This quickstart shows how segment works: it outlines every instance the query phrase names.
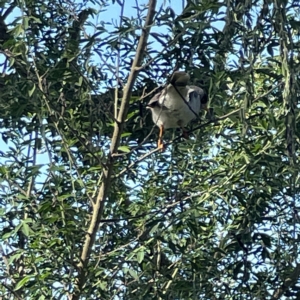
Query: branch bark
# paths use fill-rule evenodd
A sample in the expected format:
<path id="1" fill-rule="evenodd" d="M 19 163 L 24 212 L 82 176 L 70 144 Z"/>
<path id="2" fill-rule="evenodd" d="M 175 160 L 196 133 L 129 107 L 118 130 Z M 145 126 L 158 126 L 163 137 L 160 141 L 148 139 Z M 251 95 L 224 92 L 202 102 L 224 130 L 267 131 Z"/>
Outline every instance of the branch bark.
<path id="1" fill-rule="evenodd" d="M 112 156 L 118 149 L 120 142 L 121 134 L 123 130 L 128 111 L 130 96 L 139 71 L 139 67 L 141 66 L 149 35 L 155 14 L 156 0 L 150 0 L 148 6 L 148 11 L 144 26 L 138 45 L 137 50 L 126 85 L 124 88 L 120 109 L 114 126 L 114 130 L 109 153 L 107 159 L 107 164 L 101 175 L 103 180 L 99 190 L 99 192 L 93 206 L 93 212 L 91 222 L 86 234 L 84 244 L 81 253 L 80 261 L 78 265 L 78 275 L 72 300 L 78 300 L 81 294 L 82 289 L 85 283 L 86 277 L 85 271 L 88 264 L 90 255 L 95 239 L 105 205 L 105 201 L 108 195 L 115 158 Z"/>

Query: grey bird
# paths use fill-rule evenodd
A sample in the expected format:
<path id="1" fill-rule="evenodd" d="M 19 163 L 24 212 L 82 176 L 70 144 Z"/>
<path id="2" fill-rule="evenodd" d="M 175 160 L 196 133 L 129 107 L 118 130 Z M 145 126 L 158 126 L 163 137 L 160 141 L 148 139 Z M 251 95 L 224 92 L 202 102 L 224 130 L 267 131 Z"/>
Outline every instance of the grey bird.
<path id="1" fill-rule="evenodd" d="M 180 71 L 175 71 L 172 76 L 169 83 L 163 89 L 160 93 L 155 94 L 153 98 L 149 102 L 147 106 L 151 111 L 153 121 L 159 128 L 158 149 L 164 149 L 163 138 L 164 129 L 180 127 L 183 129 L 183 137 L 188 138 L 188 134 L 184 127 L 192 120 L 197 118 L 201 109 L 207 110 L 207 104 L 208 98 L 204 90 L 199 87 L 188 84 L 190 77 L 186 72 Z"/>

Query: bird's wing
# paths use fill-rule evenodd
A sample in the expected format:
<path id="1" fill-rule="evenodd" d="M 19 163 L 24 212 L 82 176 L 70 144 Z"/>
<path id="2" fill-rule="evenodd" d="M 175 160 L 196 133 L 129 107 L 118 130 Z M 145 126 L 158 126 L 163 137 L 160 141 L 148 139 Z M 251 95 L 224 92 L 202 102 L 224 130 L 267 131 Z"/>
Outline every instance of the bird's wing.
<path id="1" fill-rule="evenodd" d="M 149 107 L 153 107 L 159 105 L 159 100 L 163 92 L 164 91 L 162 91 L 158 93 L 153 96 L 150 100 L 147 105 Z"/>
<path id="2" fill-rule="evenodd" d="M 208 101 L 208 99 L 207 95 L 203 89 L 197 86 L 189 86 L 188 89 L 188 96 L 189 96 L 187 100 L 189 103 L 196 95 L 198 96 L 201 103 L 201 105 L 206 105 Z"/>

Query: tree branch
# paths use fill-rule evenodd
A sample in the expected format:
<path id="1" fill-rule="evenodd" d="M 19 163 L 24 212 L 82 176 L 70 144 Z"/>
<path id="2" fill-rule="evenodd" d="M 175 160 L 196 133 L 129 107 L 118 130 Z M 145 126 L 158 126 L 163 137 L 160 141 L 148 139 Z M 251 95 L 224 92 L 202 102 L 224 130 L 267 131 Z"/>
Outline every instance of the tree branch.
<path id="1" fill-rule="evenodd" d="M 292 271 L 291 275 L 286 278 L 281 286 L 276 290 L 275 291 L 273 295 L 272 300 L 276 300 L 281 298 L 283 294 L 287 291 L 289 287 L 295 284 L 298 280 L 300 276 L 300 264 L 297 264 L 293 271 Z"/>
<path id="2" fill-rule="evenodd" d="M 156 0 L 149 0 L 149 6 L 146 19 L 138 45 L 136 55 L 131 67 L 131 71 L 129 75 L 127 83 L 124 89 L 121 105 L 114 127 L 114 131 L 111 143 L 110 152 L 107 158 L 107 166 L 103 171 L 101 175 L 103 179 L 98 195 L 93 207 L 93 212 L 91 222 L 86 234 L 84 243 L 81 254 L 80 262 L 78 265 L 78 277 L 75 286 L 75 291 L 72 300 L 78 300 L 85 282 L 86 278 L 85 270 L 89 261 L 90 254 L 93 246 L 104 208 L 106 199 L 108 195 L 110 186 L 112 173 L 115 159 L 113 157 L 113 153 L 115 153 L 119 147 L 121 135 L 128 112 L 129 102 L 134 84 L 138 74 L 138 68 L 141 66 L 147 43 L 151 27 L 155 14 Z"/>
<path id="3" fill-rule="evenodd" d="M 115 177 L 115 178 L 119 177 L 127 171 L 131 169 L 138 163 L 144 160 L 148 157 L 152 155 L 154 153 L 160 151 L 158 150 L 160 149 L 156 148 L 139 157 L 129 165 L 118 173 Z M 205 127 L 211 124 L 217 123 L 217 122 L 225 119 L 232 115 L 233 115 L 240 111 L 240 108 L 239 108 L 227 114 L 209 121 L 198 126 L 187 132 L 189 134 L 197 130 Z M 149 135 L 140 143 L 140 144 L 131 151 L 127 153 L 117 154 L 113 154 L 114 157 L 124 156 L 129 154 L 141 147 L 148 137 Z M 166 143 L 165 144 L 166 147 L 174 143 L 183 137 L 183 135 L 181 135 Z"/>

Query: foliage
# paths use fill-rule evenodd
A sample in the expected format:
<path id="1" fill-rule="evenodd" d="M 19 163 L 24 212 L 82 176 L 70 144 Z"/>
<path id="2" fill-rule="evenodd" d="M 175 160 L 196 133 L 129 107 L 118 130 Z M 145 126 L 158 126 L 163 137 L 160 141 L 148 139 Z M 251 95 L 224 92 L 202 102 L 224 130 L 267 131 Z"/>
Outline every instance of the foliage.
<path id="1" fill-rule="evenodd" d="M 184 1 L 182 10 L 177 1 L 150 1 L 147 5 L 119 0 L 49 1 L 1 1 L 0 32 L 1 73 L 0 84 L 1 159 L 0 164 L 1 268 L 0 295 L 7 299 L 300 299 L 299 230 L 299 146 L 300 136 L 299 107 L 300 35 L 299 1 L 264 0 L 248 1 Z M 190 128 L 191 138 L 185 141 L 176 130 L 169 130 L 164 137 L 168 146 L 165 152 L 156 151 L 157 130 L 144 106 L 157 88 L 176 69 L 183 69 L 191 74 L 191 81 L 207 90 L 215 118 L 207 120 L 204 113 Z M 118 11 L 119 15 L 106 16 L 113 11 Z"/>

